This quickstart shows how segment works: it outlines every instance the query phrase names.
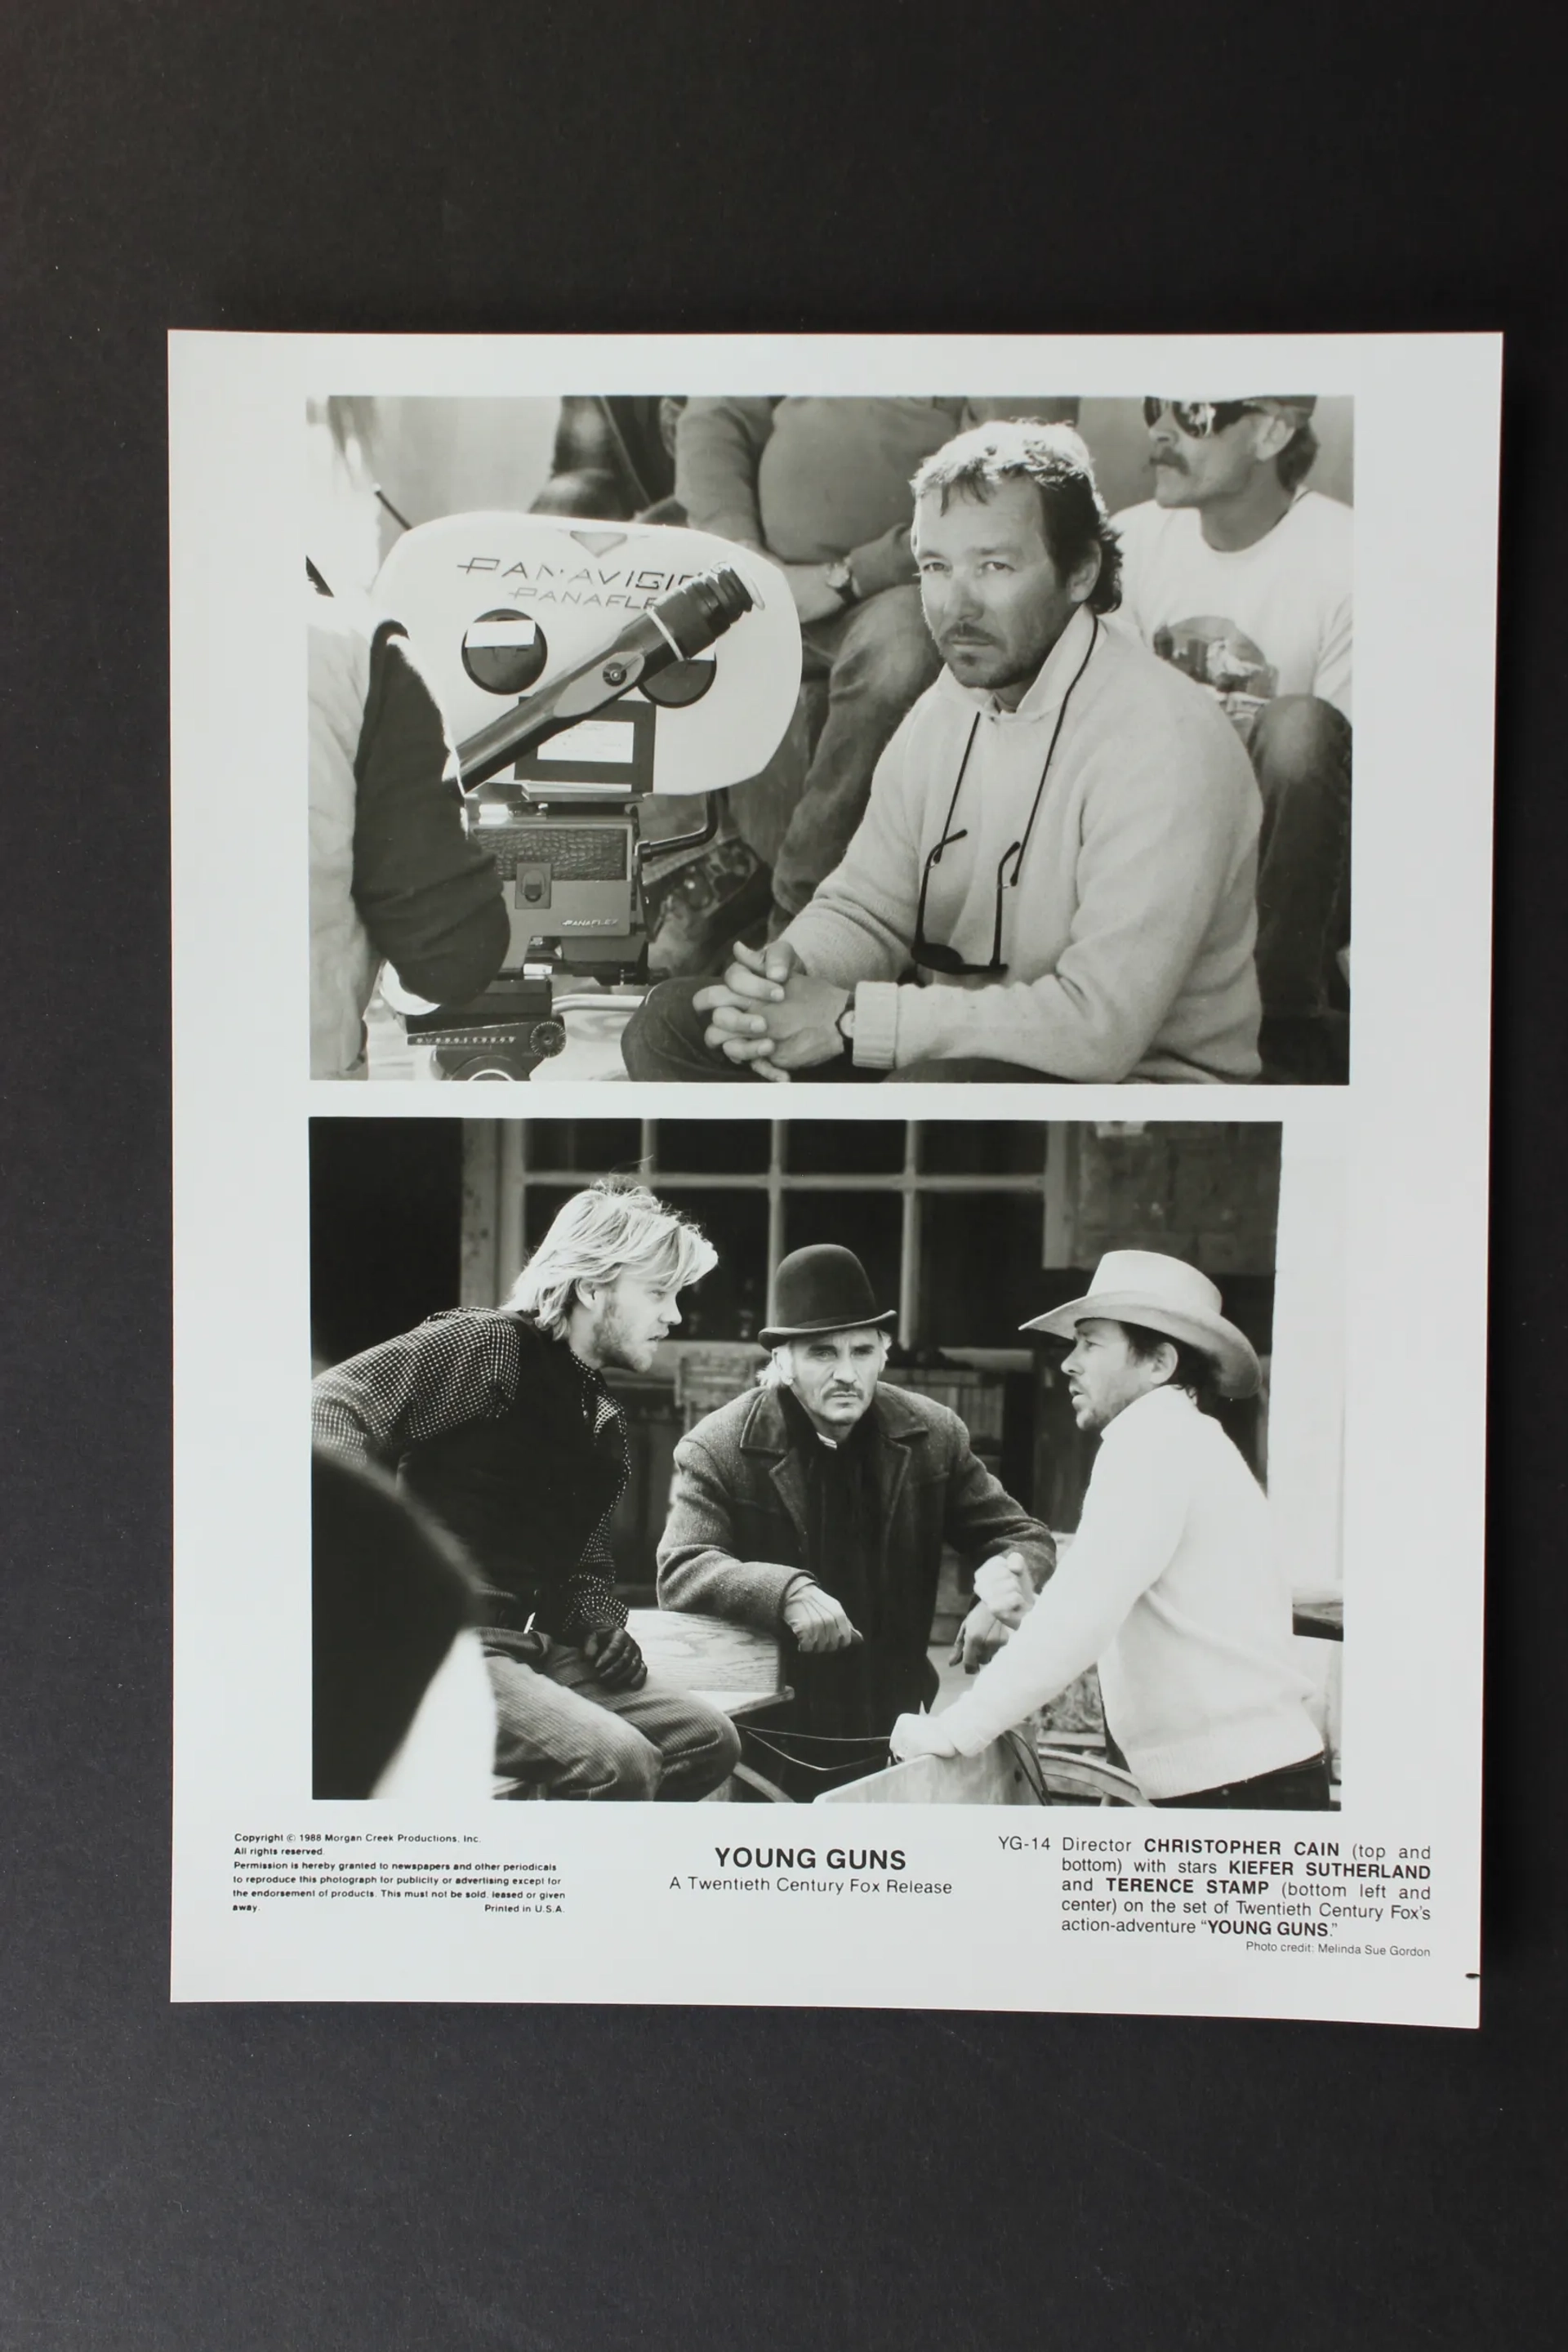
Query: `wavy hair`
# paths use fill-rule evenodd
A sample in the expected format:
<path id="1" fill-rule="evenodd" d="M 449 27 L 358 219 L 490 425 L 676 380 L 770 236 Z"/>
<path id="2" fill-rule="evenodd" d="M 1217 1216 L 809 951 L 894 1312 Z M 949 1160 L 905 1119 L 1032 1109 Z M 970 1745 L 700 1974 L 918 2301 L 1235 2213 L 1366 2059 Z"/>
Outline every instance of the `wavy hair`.
<path id="1" fill-rule="evenodd" d="M 987 501 L 1007 479 L 1026 478 L 1035 483 L 1040 502 L 1044 537 L 1054 566 L 1065 579 L 1092 551 L 1099 553 L 1099 574 L 1086 602 L 1093 612 L 1105 615 L 1121 604 L 1121 545 L 1099 491 L 1088 446 L 1069 425 L 1008 420 L 978 425 L 954 437 L 923 462 L 910 483 L 915 499 L 937 493 L 943 512 L 955 494 Z"/>
<path id="2" fill-rule="evenodd" d="M 699 1280 L 718 1264 L 717 1251 L 698 1227 L 632 1178 L 609 1177 L 594 1184 L 567 1202 L 518 1276 L 507 1304 L 554 1339 L 565 1337 L 569 1315 L 583 1285 L 609 1285 L 628 1273 L 656 1287 L 681 1290 Z"/>
<path id="3" fill-rule="evenodd" d="M 1166 1386 L 1187 1391 L 1202 1410 L 1212 1410 L 1220 1394 L 1218 1367 L 1215 1360 L 1193 1343 L 1151 1328 L 1122 1320 L 1121 1324 L 1131 1357 L 1139 1361 L 1151 1361 L 1163 1345 L 1173 1349 L 1176 1359 Z"/>
<path id="4" fill-rule="evenodd" d="M 1278 478 L 1282 488 L 1287 490 L 1294 490 L 1310 471 L 1319 454 L 1320 445 L 1311 424 L 1303 417 L 1298 424 L 1293 436 L 1275 460 Z"/>

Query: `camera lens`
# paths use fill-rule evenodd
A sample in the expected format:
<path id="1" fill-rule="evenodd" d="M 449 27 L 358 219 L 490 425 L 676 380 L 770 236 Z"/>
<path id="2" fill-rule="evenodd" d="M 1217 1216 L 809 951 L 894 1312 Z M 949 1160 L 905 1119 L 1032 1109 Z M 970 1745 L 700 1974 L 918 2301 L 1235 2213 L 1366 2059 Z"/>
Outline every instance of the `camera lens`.
<path id="1" fill-rule="evenodd" d="M 743 581 L 731 567 L 724 566 L 698 575 L 658 602 L 657 615 L 687 659 L 702 651 L 752 607 L 753 600 Z"/>
<path id="2" fill-rule="evenodd" d="M 721 614 L 723 626 L 731 625 L 752 609 L 753 599 L 744 583 L 731 566 L 722 566 L 700 576 L 689 584 L 700 593 L 705 604 L 710 604 L 716 615 Z"/>

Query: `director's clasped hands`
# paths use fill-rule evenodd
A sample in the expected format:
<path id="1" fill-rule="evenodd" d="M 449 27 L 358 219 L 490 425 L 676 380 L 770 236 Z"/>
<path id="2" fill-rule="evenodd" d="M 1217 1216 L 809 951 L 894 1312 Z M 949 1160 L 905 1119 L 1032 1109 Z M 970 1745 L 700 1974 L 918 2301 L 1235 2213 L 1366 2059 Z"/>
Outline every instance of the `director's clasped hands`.
<path id="1" fill-rule="evenodd" d="M 778 940 L 758 950 L 736 941 L 723 978 L 699 990 L 693 1000 L 695 1009 L 709 1015 L 704 1042 L 733 1062 L 751 1066 L 753 1075 L 777 1082 L 842 1057 L 846 1045 L 837 1024 L 849 1001 L 849 991 L 807 974 L 789 945 Z"/>

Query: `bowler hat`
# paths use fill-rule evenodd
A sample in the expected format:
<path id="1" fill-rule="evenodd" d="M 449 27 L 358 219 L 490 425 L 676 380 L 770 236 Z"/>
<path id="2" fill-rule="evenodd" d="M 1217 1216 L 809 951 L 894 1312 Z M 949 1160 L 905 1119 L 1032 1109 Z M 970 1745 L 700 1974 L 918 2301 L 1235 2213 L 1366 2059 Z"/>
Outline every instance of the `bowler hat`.
<path id="1" fill-rule="evenodd" d="M 1258 1391 L 1261 1376 L 1257 1354 L 1244 1334 L 1221 1315 L 1221 1294 L 1214 1283 L 1191 1265 L 1163 1254 L 1130 1250 L 1103 1255 L 1087 1294 L 1020 1327 L 1073 1339 L 1079 1323 L 1097 1318 L 1133 1324 L 1190 1344 L 1215 1360 L 1221 1394 L 1243 1398 Z"/>
<path id="2" fill-rule="evenodd" d="M 896 1310 L 879 1311 L 868 1276 L 858 1258 L 848 1248 L 824 1243 L 805 1247 L 786 1256 L 778 1266 L 775 1287 L 775 1324 L 761 1331 L 762 1345 L 771 1348 L 796 1339 L 867 1327 L 887 1326 L 896 1322 Z"/>

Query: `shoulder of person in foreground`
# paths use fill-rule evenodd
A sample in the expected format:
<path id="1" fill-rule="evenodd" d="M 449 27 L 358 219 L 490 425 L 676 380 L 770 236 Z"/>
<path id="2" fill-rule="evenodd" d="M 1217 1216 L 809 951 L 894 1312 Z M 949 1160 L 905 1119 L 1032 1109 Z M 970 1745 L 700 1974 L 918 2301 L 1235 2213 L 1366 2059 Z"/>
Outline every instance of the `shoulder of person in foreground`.
<path id="1" fill-rule="evenodd" d="M 468 835 L 445 721 L 407 634 L 396 621 L 384 621 L 374 633 L 363 726 L 355 755 L 356 803 L 353 851 L 353 895 L 368 933 L 406 987 L 431 1002 L 459 1002 L 482 989 L 500 969 L 510 939 L 504 891 L 492 857 Z"/>
<path id="2" fill-rule="evenodd" d="M 312 1458 L 312 1566 L 314 1769 L 315 1798 L 369 1798 L 418 1717 L 424 1696 L 459 1638 L 480 1616 L 477 1580 L 459 1545 L 378 1471 L 316 1449 Z M 488 1796 L 491 1731 L 481 1723 L 473 1740 L 462 1738 L 425 1757 L 437 1780 L 454 1780 L 454 1795 Z"/>

